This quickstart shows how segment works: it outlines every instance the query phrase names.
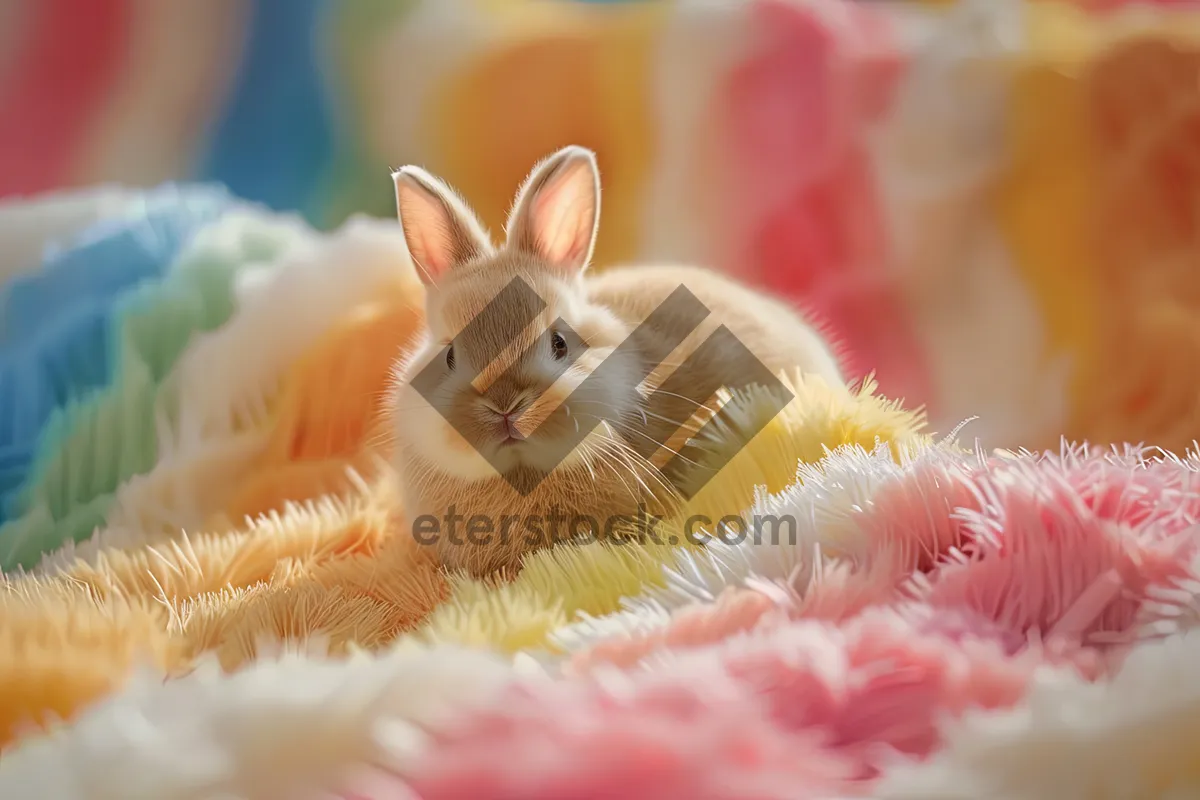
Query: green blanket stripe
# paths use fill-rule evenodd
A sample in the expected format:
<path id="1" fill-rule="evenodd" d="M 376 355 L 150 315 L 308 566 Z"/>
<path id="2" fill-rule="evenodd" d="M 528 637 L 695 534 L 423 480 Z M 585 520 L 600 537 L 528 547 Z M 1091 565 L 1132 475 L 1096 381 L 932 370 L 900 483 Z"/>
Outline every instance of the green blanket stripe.
<path id="1" fill-rule="evenodd" d="M 175 420 L 177 393 L 164 391 L 167 377 L 195 335 L 217 329 L 229 319 L 235 309 L 234 278 L 246 266 L 272 261 L 284 253 L 301 235 L 295 219 L 231 214 L 202 233 L 161 282 L 141 286 L 123 299 L 113 318 L 121 346 L 113 384 L 55 413 L 46 426 L 30 476 L 19 499 L 22 516 L 0 527 L 0 571 L 33 567 L 46 552 L 89 538 L 104 522 L 116 490 L 130 478 L 151 471 L 158 458 L 157 416 Z"/>

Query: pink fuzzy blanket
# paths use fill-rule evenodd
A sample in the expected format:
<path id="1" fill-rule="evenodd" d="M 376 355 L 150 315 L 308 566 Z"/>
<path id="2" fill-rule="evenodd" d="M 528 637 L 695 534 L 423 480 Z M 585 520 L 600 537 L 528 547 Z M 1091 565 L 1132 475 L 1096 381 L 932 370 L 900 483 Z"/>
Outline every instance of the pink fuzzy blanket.
<path id="1" fill-rule="evenodd" d="M 1200 460 L 1140 450 L 987 455 L 930 445 L 897 462 L 885 444 L 872 452 L 851 444 L 800 470 L 799 481 L 776 495 L 761 494 L 750 512 L 796 520 L 796 535 L 689 550 L 665 567 L 665 582 L 625 598 L 621 611 L 597 618 L 584 614 L 551 634 L 552 646 L 506 657 L 441 642 L 434 636 L 332 662 L 319 653 L 267 655 L 233 675 L 206 666 L 165 684 L 149 672 L 49 737 L 27 739 L 0 764 L 0 796 L 74 798 L 337 797 L 343 800 L 603 800 L 779 800 L 799 798 L 1184 798 L 1200 791 L 1200 639 L 1198 635 Z M 517 596 L 496 593 L 491 601 L 500 620 L 520 617 Z"/>

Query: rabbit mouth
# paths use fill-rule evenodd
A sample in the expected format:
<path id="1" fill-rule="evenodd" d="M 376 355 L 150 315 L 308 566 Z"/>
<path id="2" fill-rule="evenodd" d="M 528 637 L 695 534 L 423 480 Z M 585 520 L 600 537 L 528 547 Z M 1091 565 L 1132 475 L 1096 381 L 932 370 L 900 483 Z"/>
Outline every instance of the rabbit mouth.
<path id="1" fill-rule="evenodd" d="M 506 448 L 521 444 L 526 441 L 526 437 L 518 428 L 515 421 L 506 418 L 498 427 L 496 431 L 494 440 L 497 447 Z"/>

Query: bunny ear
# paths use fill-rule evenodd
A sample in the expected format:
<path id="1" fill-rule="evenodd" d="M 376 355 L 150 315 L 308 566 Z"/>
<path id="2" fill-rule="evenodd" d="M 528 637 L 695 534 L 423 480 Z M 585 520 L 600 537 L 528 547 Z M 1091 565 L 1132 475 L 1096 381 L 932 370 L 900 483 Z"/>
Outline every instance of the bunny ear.
<path id="1" fill-rule="evenodd" d="M 493 252 L 492 244 L 477 217 L 447 185 L 424 170 L 414 166 L 406 166 L 393 173 L 396 195 L 398 216 L 411 256 L 428 283 L 453 266 Z"/>
<path id="2" fill-rule="evenodd" d="M 569 146 L 559 151 L 536 166 L 518 195 L 508 221 L 508 243 L 510 247 L 534 254 L 562 269 L 573 271 L 585 269 L 591 257 L 598 227 L 600 204 L 600 180 L 594 152 L 578 146 Z"/>

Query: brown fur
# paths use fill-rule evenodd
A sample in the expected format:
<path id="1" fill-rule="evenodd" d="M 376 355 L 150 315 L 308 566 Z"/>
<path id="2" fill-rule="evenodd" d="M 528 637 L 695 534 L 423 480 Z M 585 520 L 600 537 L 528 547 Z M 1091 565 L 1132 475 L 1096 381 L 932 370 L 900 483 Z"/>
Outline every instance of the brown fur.
<path id="1" fill-rule="evenodd" d="M 395 400 L 396 460 L 410 523 L 428 514 L 444 523 L 450 507 L 463 517 L 453 540 L 443 526 L 434 544 L 443 563 L 479 575 L 518 565 L 525 552 L 582 534 L 614 532 L 642 506 L 651 514 L 667 513 L 678 503 L 666 466 L 710 413 L 716 387 L 752 383 L 762 369 L 733 346 L 709 353 L 683 381 L 670 375 L 723 325 L 772 373 L 795 367 L 841 383 L 841 373 L 826 344 L 793 310 L 710 271 L 694 267 L 630 267 L 586 276 L 599 216 L 599 180 L 591 152 L 568 147 L 537 166 L 514 202 L 505 246 L 497 251 L 465 204 L 435 178 L 413 167 L 395 174 L 400 219 L 414 258 L 429 281 L 426 342 L 398 365 Z M 679 286 L 685 286 L 711 313 L 662 360 L 648 356 L 659 342 L 681 338 L 691 326 L 675 313 L 638 335 L 632 352 L 612 353 Z M 475 452 L 492 452 L 499 467 L 511 476 L 550 466 L 553 444 L 570 437 L 578 423 L 594 426 L 602 409 L 614 422 L 601 426 L 531 493 L 522 496 Z M 478 330 L 466 326 L 514 279 L 525 280 L 546 305 L 542 312 L 506 306 L 493 324 Z M 568 348 L 583 355 L 558 379 L 548 329 L 561 318 L 578 337 Z M 452 341 L 455 366 L 443 365 L 437 388 L 425 405 L 410 384 L 416 374 L 445 355 Z M 533 440 L 501 446 L 502 412 L 516 405 L 516 429 Z M 609 357 L 614 378 L 572 395 L 579 383 Z M 648 394 L 666 382 L 672 393 L 656 397 L 652 408 L 637 390 L 638 371 L 652 368 L 644 384 Z M 493 531 L 485 536 L 466 536 L 469 518 L 485 517 Z M 532 536 L 530 519 L 557 513 L 560 518 L 553 532 L 545 519 L 541 536 Z M 430 404 L 454 422 L 453 427 L 429 411 Z M 598 523 L 594 532 L 582 520 L 589 517 Z M 691 462 L 684 458 L 673 461 L 673 469 Z M 536 316 L 523 328 L 519 319 Z"/>

